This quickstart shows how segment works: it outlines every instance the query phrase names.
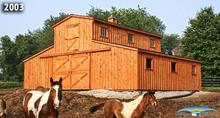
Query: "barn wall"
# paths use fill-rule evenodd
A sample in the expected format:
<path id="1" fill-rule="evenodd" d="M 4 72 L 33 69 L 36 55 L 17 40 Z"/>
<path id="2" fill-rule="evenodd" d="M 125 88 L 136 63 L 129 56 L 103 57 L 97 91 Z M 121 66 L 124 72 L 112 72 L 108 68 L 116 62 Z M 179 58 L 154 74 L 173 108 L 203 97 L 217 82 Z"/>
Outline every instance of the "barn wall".
<path id="1" fill-rule="evenodd" d="M 106 45 L 102 44 L 94 43 L 93 42 L 92 47 L 95 48 L 111 47 L 111 51 L 101 52 L 95 53 L 91 53 L 91 89 L 113 89 L 124 90 L 137 89 L 137 51 L 131 50 L 129 49 Z"/>
<path id="2" fill-rule="evenodd" d="M 200 63 L 193 62 L 180 60 L 172 58 L 164 57 L 153 55 L 141 53 L 139 53 L 138 56 L 138 63 L 139 83 L 139 89 L 147 89 L 166 90 L 201 90 L 201 67 Z M 151 58 L 152 60 L 152 70 L 146 69 L 146 58 Z M 171 62 L 176 62 L 176 67 L 177 71 L 176 73 L 172 72 L 171 71 Z M 196 75 L 192 75 L 192 65 L 196 65 Z"/>
<path id="3" fill-rule="evenodd" d="M 57 53 L 61 53 L 76 50 L 83 50 L 90 49 L 91 47 L 91 42 L 90 44 L 92 37 L 92 24 L 93 20 L 83 18 L 71 17 L 54 28 L 54 45 L 56 52 Z"/>
<path id="4" fill-rule="evenodd" d="M 159 38 L 150 36 L 145 34 L 139 33 L 132 31 L 124 29 L 118 27 L 112 26 L 106 24 L 102 24 L 100 23 L 94 22 L 93 27 L 93 39 L 95 40 L 107 42 L 115 44 L 118 44 L 131 47 L 135 47 L 137 48 L 149 50 L 154 51 L 160 52 L 161 51 L 160 40 Z M 101 27 L 106 27 L 108 30 L 108 38 L 100 36 L 100 31 Z M 130 33 L 134 35 L 134 42 L 132 43 L 128 42 L 128 33 Z M 150 38 L 154 39 L 155 41 L 155 48 L 150 48 Z"/>
<path id="5" fill-rule="evenodd" d="M 24 88 L 27 89 L 33 89 L 37 87 L 38 86 L 49 87 L 49 78 L 52 77 L 52 62 L 53 60 L 49 58 L 43 60 L 38 57 L 45 55 L 52 54 L 53 54 L 54 50 L 54 48 L 48 48 L 50 49 L 45 49 L 45 50 L 37 54 L 37 55 L 30 59 L 24 62 Z"/>

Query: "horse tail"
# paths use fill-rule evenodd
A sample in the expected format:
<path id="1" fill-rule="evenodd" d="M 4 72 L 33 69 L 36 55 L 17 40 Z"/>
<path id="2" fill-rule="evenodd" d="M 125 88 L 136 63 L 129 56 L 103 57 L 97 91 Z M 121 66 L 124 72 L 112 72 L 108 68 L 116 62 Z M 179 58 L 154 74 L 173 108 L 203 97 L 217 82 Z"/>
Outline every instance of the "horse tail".
<path id="1" fill-rule="evenodd" d="M 105 103 L 101 103 L 99 104 L 98 104 L 94 106 L 93 106 L 88 110 L 92 113 L 103 107 Z"/>

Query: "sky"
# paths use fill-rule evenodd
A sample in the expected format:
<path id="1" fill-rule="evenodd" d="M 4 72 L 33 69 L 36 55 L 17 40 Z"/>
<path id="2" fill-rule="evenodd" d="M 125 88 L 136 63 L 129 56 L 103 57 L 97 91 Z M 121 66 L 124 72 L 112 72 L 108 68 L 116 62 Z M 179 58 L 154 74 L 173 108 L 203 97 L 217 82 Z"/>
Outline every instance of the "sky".
<path id="1" fill-rule="evenodd" d="M 59 13 L 62 12 L 70 14 L 73 13 L 73 14 L 86 15 L 86 14 L 92 6 L 106 10 L 110 10 L 112 6 L 119 8 L 137 8 L 138 4 L 141 7 L 146 7 L 146 9 L 150 14 L 155 16 L 161 20 L 166 26 L 165 34 L 177 34 L 181 36 L 188 25 L 189 20 L 195 17 L 198 12 L 203 8 L 207 6 L 213 6 L 215 13 L 220 13 L 220 0 L 77 0 L 35 0 L 0 0 L 0 4 L 8 1 L 12 2 L 20 1 L 18 2 L 24 3 L 25 11 L 21 13 L 6 13 L 0 12 L 0 37 L 6 35 L 10 36 L 13 39 L 16 35 L 21 34 L 27 33 L 28 31 L 32 31 L 42 27 L 44 22 L 50 15 L 54 16 L 58 16 Z M 2 10 L 2 4 L 1 7 Z"/>

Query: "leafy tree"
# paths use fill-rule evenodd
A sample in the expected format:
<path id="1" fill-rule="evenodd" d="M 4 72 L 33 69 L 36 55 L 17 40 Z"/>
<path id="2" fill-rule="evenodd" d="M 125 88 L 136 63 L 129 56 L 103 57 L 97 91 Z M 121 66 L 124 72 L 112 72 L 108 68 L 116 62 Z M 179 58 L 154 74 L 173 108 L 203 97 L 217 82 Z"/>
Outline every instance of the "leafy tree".
<path id="1" fill-rule="evenodd" d="M 161 47 L 162 53 L 168 54 L 172 54 L 172 50 L 177 47 L 179 46 L 180 42 L 179 36 L 175 34 L 172 34 L 168 35 L 164 35 L 162 40 L 161 41 Z"/>
<path id="2" fill-rule="evenodd" d="M 1 79 L 10 80 L 15 80 L 22 81 L 23 79 L 23 72 L 24 68 L 23 64 L 23 60 L 28 57 L 32 55 L 53 44 L 53 32 L 52 25 L 56 23 L 68 15 L 61 12 L 58 17 L 50 16 L 50 18 L 46 20 L 45 19 L 44 26 L 42 29 L 38 29 L 32 32 L 28 30 L 28 33 L 23 35 L 21 34 L 17 35 L 13 42 L 8 36 L 4 36 L 0 38 L 1 42 L 0 65 L 0 70 L 1 68 L 0 75 Z"/>
<path id="3" fill-rule="evenodd" d="M 220 76 L 220 14 L 215 14 L 213 8 L 211 7 L 206 7 L 203 9 L 198 13 L 197 14 L 195 18 L 189 21 L 189 25 L 185 31 L 182 43 L 184 47 L 184 55 L 202 61 L 202 68 L 203 76 Z"/>
<path id="4" fill-rule="evenodd" d="M 11 40 L 8 36 L 4 36 L 0 38 L 1 42 L 1 50 L 0 48 L 1 52 L 0 61 L 1 70 L 1 74 L 3 78 L 0 79 L 6 79 L 6 80 L 11 78 L 13 79 L 17 79 L 16 73 L 16 69 L 13 67 L 16 67 L 17 60 L 16 59 L 16 50 L 15 43 L 12 41 Z"/>
<path id="5" fill-rule="evenodd" d="M 165 26 L 160 19 L 159 19 L 155 16 L 150 15 L 146 10 L 146 8 L 142 8 L 138 6 L 138 9 L 126 8 L 122 8 L 118 9 L 114 7 L 109 11 L 100 9 L 99 8 L 91 7 L 90 11 L 86 14 L 94 17 L 105 20 L 106 19 L 110 16 L 113 15 L 113 17 L 117 18 L 120 24 L 134 28 L 146 31 L 147 32 L 151 32 L 151 33 L 163 35 L 163 34 L 165 30 Z"/>
<path id="6" fill-rule="evenodd" d="M 37 44 L 38 42 L 38 46 L 37 50 L 39 51 L 43 49 L 44 49 L 50 45 L 52 45 L 54 40 L 53 41 L 54 37 L 54 33 L 52 27 L 53 25 L 61 20 L 67 16 L 68 16 L 68 14 L 62 13 L 60 13 L 59 16 L 56 17 L 52 16 L 44 21 L 44 25 L 42 29 L 39 29 L 34 31 L 29 34 L 31 34 L 33 39 L 36 40 Z"/>

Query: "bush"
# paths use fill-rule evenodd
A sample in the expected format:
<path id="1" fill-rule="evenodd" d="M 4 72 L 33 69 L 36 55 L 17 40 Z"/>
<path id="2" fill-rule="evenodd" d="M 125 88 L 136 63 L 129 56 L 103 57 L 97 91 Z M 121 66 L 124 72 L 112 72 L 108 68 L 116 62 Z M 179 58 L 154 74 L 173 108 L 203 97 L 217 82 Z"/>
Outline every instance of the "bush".
<path id="1" fill-rule="evenodd" d="M 18 87 L 22 87 L 22 83 L 18 82 L 0 82 L 0 89 L 13 88 Z"/>

